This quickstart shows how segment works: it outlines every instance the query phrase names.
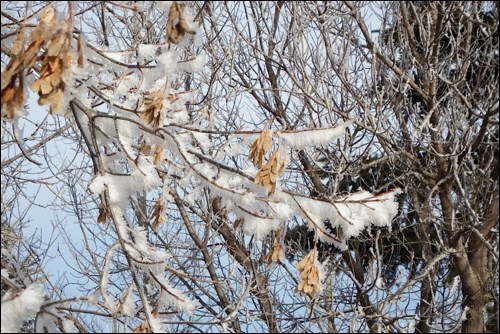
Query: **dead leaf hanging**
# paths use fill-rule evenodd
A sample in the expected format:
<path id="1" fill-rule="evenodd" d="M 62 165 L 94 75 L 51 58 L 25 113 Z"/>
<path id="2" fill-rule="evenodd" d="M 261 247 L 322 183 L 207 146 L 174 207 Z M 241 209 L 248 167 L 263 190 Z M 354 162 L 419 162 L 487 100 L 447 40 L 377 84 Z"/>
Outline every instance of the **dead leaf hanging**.
<path id="1" fill-rule="evenodd" d="M 98 219 L 98 223 L 104 224 L 107 222 L 109 214 L 104 202 L 101 202 L 99 206 L 99 212 Z"/>
<path id="2" fill-rule="evenodd" d="M 177 44 L 181 42 L 183 38 L 186 33 L 191 34 L 196 34 L 196 31 L 192 29 L 186 20 L 184 11 L 185 9 L 185 5 L 174 1 L 171 6 L 169 11 L 168 18 L 167 27 L 166 25 L 167 41 L 171 43 Z"/>
<path id="3" fill-rule="evenodd" d="M 262 166 L 265 153 L 271 151 L 272 145 L 272 138 L 273 132 L 269 129 L 265 129 L 260 135 L 253 143 L 251 147 L 249 155 L 249 159 L 259 168 L 263 167 Z"/>
<path id="4" fill-rule="evenodd" d="M 77 43 L 78 61 L 77 59 L 78 67 L 83 68 L 84 66 L 84 44 L 85 46 L 84 36 L 83 32 L 80 32 Z"/>
<path id="5" fill-rule="evenodd" d="M 163 147 L 161 145 L 157 145 L 155 146 L 154 157 L 154 164 L 156 165 L 161 162 L 161 161 L 163 157 Z"/>
<path id="6" fill-rule="evenodd" d="M 164 199 L 160 197 L 155 204 L 151 220 L 152 220 L 152 229 L 157 232 L 158 227 L 166 222 L 165 215 L 164 216 L 165 203 Z"/>
<path id="7" fill-rule="evenodd" d="M 281 261 L 279 262 L 284 262 L 285 258 L 285 253 L 279 237 L 275 237 L 271 250 L 266 256 L 265 259 L 268 263 L 268 265 L 272 264 L 274 262 Z"/>
<path id="8" fill-rule="evenodd" d="M 22 109 L 24 105 L 24 73 L 30 70 L 37 61 L 41 61 L 40 78 L 36 80 L 32 87 L 35 92 L 39 93 L 39 104 L 51 104 L 50 113 L 57 113 L 63 108 L 62 100 L 64 89 L 64 84 L 61 79 L 64 70 L 68 68 L 71 62 L 70 47 L 71 38 L 72 20 L 71 7 L 68 22 L 62 22 L 56 33 L 57 19 L 55 10 L 49 6 L 42 14 L 39 23 L 32 29 L 28 39 L 30 44 L 25 51 L 25 30 L 24 25 L 14 43 L 12 49 L 13 56 L 2 75 L 2 117 L 13 120 L 16 110 Z M 63 61 L 63 65 L 58 64 L 50 66 L 49 63 L 54 64 L 59 57 Z M 39 57 L 39 51 L 45 48 L 45 53 Z"/>
<path id="9" fill-rule="evenodd" d="M 316 266 L 317 251 L 315 247 L 311 252 L 302 259 L 296 266 L 297 270 L 299 270 L 301 280 L 297 288 L 298 292 L 302 295 L 308 294 L 312 299 L 321 289 L 319 278 L 319 269 L 317 265 Z"/>
<path id="10" fill-rule="evenodd" d="M 276 188 L 276 184 L 280 176 L 283 172 L 286 165 L 286 156 L 281 156 L 279 150 L 276 150 L 269 160 L 267 162 L 259 171 L 255 179 L 255 183 L 259 185 L 263 186 L 268 189 L 268 194 L 273 194 Z"/>
<path id="11" fill-rule="evenodd" d="M 64 106 L 63 102 L 64 98 L 65 84 L 64 77 L 71 65 L 72 58 L 70 50 L 72 35 L 72 12 L 70 8 L 70 14 L 67 22 L 60 22 L 55 32 L 49 37 L 45 32 L 36 33 L 34 36 L 44 39 L 50 38 L 46 44 L 46 50 L 40 58 L 41 62 L 40 77 L 32 85 L 32 89 L 39 94 L 39 98 L 38 103 L 41 105 L 50 104 L 50 114 L 57 114 L 61 112 Z M 54 30 L 57 25 L 56 14 L 49 10 L 42 18 L 40 25 L 50 27 L 50 30 Z M 31 39 L 34 38 L 32 33 Z"/>
<path id="12" fill-rule="evenodd" d="M 163 94 L 160 90 L 156 89 L 151 91 L 144 94 L 144 112 L 140 116 L 145 122 L 155 128 L 159 127 L 162 121 L 163 115 L 163 109 L 164 103 L 163 98 L 164 98 Z"/>
<path id="13" fill-rule="evenodd" d="M 1 116 L 7 119 L 13 119 L 16 111 L 22 109 L 24 105 L 24 68 L 22 65 L 22 60 L 24 52 L 25 32 L 24 33 L 25 28 L 23 27 L 14 41 L 12 48 L 12 52 L 14 56 L 9 63 L 1 76 Z"/>

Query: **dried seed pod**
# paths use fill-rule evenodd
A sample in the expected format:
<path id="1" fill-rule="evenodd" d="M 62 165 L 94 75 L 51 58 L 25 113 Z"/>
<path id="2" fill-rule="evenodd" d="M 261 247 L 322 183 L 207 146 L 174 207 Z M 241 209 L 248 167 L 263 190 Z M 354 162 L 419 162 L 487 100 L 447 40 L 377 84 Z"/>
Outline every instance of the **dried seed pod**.
<path id="1" fill-rule="evenodd" d="M 184 12 L 185 8 L 185 4 L 182 4 L 174 1 L 171 6 L 169 11 L 168 18 L 167 27 L 166 25 L 167 42 L 176 44 L 181 42 L 183 38 L 186 33 L 193 34 L 197 32 L 192 29 L 186 20 Z"/>
<path id="2" fill-rule="evenodd" d="M 321 289 L 319 278 L 319 269 L 317 265 L 317 251 L 315 247 L 311 252 L 302 259 L 296 266 L 299 271 L 301 280 L 297 288 L 298 292 L 302 295 L 308 294 L 312 299 Z"/>
<path id="3" fill-rule="evenodd" d="M 152 229 L 157 232 L 158 227 L 166 222 L 164 211 L 165 207 L 165 203 L 164 199 L 160 197 L 155 204 L 151 220 L 152 220 Z"/>
<path id="4" fill-rule="evenodd" d="M 281 261 L 279 262 L 284 262 L 285 258 L 285 253 L 279 237 L 275 237 L 271 251 L 266 255 L 265 259 L 268 263 L 268 265 L 272 264 L 274 262 Z"/>
<path id="5" fill-rule="evenodd" d="M 271 157 L 267 162 L 259 171 L 255 179 L 255 183 L 265 187 L 268 191 L 268 194 L 273 194 L 275 191 L 277 182 L 280 176 L 283 172 L 286 165 L 286 156 L 281 156 L 280 151 L 276 150 Z"/>
<path id="6" fill-rule="evenodd" d="M 163 115 L 163 108 L 164 104 L 163 99 L 164 98 L 163 94 L 160 90 L 156 89 L 144 94 L 144 105 L 145 111 L 139 116 L 148 124 L 149 124 L 155 128 L 159 127 L 162 121 Z"/>
<path id="7" fill-rule="evenodd" d="M 256 166 L 260 168 L 262 167 L 264 155 L 271 150 L 272 146 L 272 138 L 273 132 L 269 129 L 265 129 L 261 134 L 253 143 L 250 151 L 249 158 Z"/>

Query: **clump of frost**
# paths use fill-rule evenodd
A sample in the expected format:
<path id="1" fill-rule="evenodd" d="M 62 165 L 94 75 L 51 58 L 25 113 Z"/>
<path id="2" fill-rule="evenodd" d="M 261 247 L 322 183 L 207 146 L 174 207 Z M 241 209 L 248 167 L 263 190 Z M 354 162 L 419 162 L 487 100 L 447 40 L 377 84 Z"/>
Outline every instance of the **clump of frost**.
<path id="1" fill-rule="evenodd" d="M 398 211 L 398 203 L 394 201 L 395 196 L 401 193 L 401 190 L 397 189 L 380 195 L 373 195 L 366 191 L 361 191 L 336 200 L 332 203 L 335 209 L 332 213 L 334 224 L 340 226 L 346 239 L 358 236 L 361 231 L 372 224 L 376 226 L 390 228 L 392 220 L 396 215 Z"/>
<path id="2" fill-rule="evenodd" d="M 189 73 L 193 73 L 197 72 L 201 70 L 205 64 L 205 59 L 202 55 L 198 55 L 193 58 L 186 60 L 180 61 L 178 62 L 178 66 L 179 70 L 184 71 Z"/>
<path id="3" fill-rule="evenodd" d="M 73 321 L 69 319 L 64 319 L 63 321 L 62 319 L 63 331 L 65 333 L 73 333 L 74 329 L 75 329 L 75 325 Z"/>
<path id="4" fill-rule="evenodd" d="M 286 132 L 277 132 L 278 137 L 282 138 L 284 142 L 288 145 L 298 149 L 305 148 L 308 146 L 321 146 L 326 145 L 344 134 L 345 130 L 354 121 L 350 120 L 338 126 L 329 128 L 311 129 L 294 131 Z"/>
<path id="5" fill-rule="evenodd" d="M 347 249 L 346 241 L 352 237 L 357 237 L 364 229 L 369 228 L 372 224 L 376 226 L 391 228 L 392 219 L 397 215 L 398 209 L 398 203 L 394 201 L 396 195 L 401 193 L 401 189 L 396 189 L 379 195 L 373 195 L 366 191 L 362 191 L 340 198 L 335 199 L 331 202 L 320 201 L 304 197 L 295 196 L 297 212 L 307 220 L 311 229 L 315 229 L 320 240 L 326 242 L 332 243 L 343 250 Z M 334 232 L 335 227 L 339 229 L 341 233 Z"/>
<path id="6" fill-rule="evenodd" d="M 269 202 L 270 207 L 272 208 L 276 216 L 279 220 L 285 220 L 291 217 L 294 213 L 294 211 L 290 205 L 284 202 L 278 201 L 280 202 Z"/>
<path id="7" fill-rule="evenodd" d="M 153 261 L 165 261 L 168 257 L 168 253 L 164 252 L 157 248 L 151 246 L 148 240 L 147 236 L 147 232 L 145 228 L 141 226 L 137 226 L 131 229 L 131 233 L 134 237 L 133 239 L 134 245 L 134 249 L 140 252 L 142 256 L 143 256 Z"/>
<path id="8" fill-rule="evenodd" d="M 87 297 L 87 301 L 90 305 L 94 305 L 94 306 L 98 304 L 99 299 L 100 295 L 100 292 L 98 290 L 93 293 L 88 295 Z"/>
<path id="9" fill-rule="evenodd" d="M 132 289 L 133 285 L 132 285 L 124 292 L 124 296 L 120 299 L 122 299 L 120 307 L 121 307 L 121 314 L 125 315 L 126 316 L 133 316 L 136 312 L 136 306 L 133 297 Z"/>
<path id="10" fill-rule="evenodd" d="M 318 295 L 323 291 L 324 287 L 323 282 L 325 281 L 326 277 L 326 272 L 325 267 L 326 263 L 328 260 L 323 261 L 325 262 L 320 262 L 318 259 L 318 252 L 316 252 L 316 256 L 314 259 L 314 263 L 316 267 L 318 270 L 318 274 L 319 286 L 317 292 Z"/>
<path id="11" fill-rule="evenodd" d="M 107 173 L 94 177 L 94 178 L 89 185 L 89 189 L 92 193 L 97 195 L 102 193 L 107 187 L 111 204 L 123 208 L 127 206 L 129 196 L 137 191 L 141 192 L 145 190 L 149 190 L 158 187 L 162 185 L 161 180 L 156 172 L 154 164 L 152 164 L 149 157 L 139 156 L 137 162 L 137 168 L 129 175 L 116 175 Z"/>
<path id="12" fill-rule="evenodd" d="M 248 213 L 242 210 L 238 207 L 234 207 L 231 211 L 239 218 L 245 219 L 242 228 L 244 233 L 250 235 L 254 235 L 257 240 L 261 240 L 265 238 L 268 234 L 279 229 L 280 225 L 280 221 L 277 219 L 271 219 L 259 217 L 253 214 Z"/>
<path id="13" fill-rule="evenodd" d="M 465 321 L 467 318 L 467 313 L 469 313 L 469 307 L 467 306 L 466 305 L 463 309 L 460 320 L 463 321 Z"/>
<path id="14" fill-rule="evenodd" d="M 1 311 L 1 333 L 16 333 L 22 324 L 30 315 L 39 311 L 41 306 L 43 303 L 45 294 L 42 287 L 32 284 L 26 289 L 14 295 L 8 292 L 3 297 L 1 303 L 2 304 Z"/>
<path id="15" fill-rule="evenodd" d="M 159 299 L 159 304 L 162 305 L 173 306 L 182 312 L 186 312 L 191 315 L 193 311 L 199 307 L 198 301 L 188 299 L 180 289 L 175 288 L 171 286 L 169 282 L 165 277 L 161 276 L 155 276 L 154 281 L 161 292 Z"/>
<path id="16" fill-rule="evenodd" d="M 174 51 L 167 51 L 162 53 L 155 58 L 158 62 L 158 71 L 167 76 L 167 75 L 171 75 L 176 72 L 178 71 L 178 64 L 179 58 L 178 54 Z"/>
<path id="17" fill-rule="evenodd" d="M 35 333 L 56 333 L 60 332 L 60 323 L 64 321 L 64 314 L 57 307 L 64 307 L 67 305 L 64 303 L 58 303 L 60 304 L 55 304 L 45 307 L 43 311 L 39 313 L 36 322 Z M 66 324 L 67 327 L 70 327 L 72 325 Z"/>

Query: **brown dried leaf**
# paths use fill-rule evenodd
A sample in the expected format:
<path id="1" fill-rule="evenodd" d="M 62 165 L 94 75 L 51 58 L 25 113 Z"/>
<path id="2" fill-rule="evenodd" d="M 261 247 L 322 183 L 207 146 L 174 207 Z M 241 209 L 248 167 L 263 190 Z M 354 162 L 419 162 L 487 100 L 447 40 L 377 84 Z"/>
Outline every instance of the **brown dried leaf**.
<path id="1" fill-rule="evenodd" d="M 107 222 L 108 218 L 108 212 L 106 207 L 102 201 L 99 206 L 99 210 L 98 223 L 104 224 Z"/>
<path id="2" fill-rule="evenodd" d="M 26 69 L 29 69 L 33 67 L 38 58 L 38 53 L 42 46 L 43 46 L 44 42 L 43 40 L 42 40 L 31 43 L 30 45 L 26 51 L 24 55 L 24 60 L 23 64 Z"/>
<path id="3" fill-rule="evenodd" d="M 2 91 L 1 101 L 2 107 L 1 106 L 2 112 L 2 116 L 6 117 L 8 119 L 12 119 L 14 115 L 14 104 L 13 102 L 15 98 L 15 88 L 13 85 L 9 85 L 4 89 Z"/>
<path id="4" fill-rule="evenodd" d="M 274 262 L 281 261 L 279 262 L 284 262 L 285 258 L 285 253 L 280 241 L 279 242 L 279 237 L 275 237 L 271 251 L 266 255 L 265 259 L 268 263 L 268 265 L 269 265 Z"/>
<path id="5" fill-rule="evenodd" d="M 185 5 L 174 1 L 171 6 L 169 12 L 168 16 L 168 20 L 166 28 L 167 36 L 167 41 L 170 43 L 174 43 L 176 44 L 182 41 L 183 38 L 186 33 L 193 34 L 197 33 L 191 29 L 185 18 L 184 9 L 185 9 Z"/>
<path id="6" fill-rule="evenodd" d="M 315 247 L 311 252 L 302 259 L 296 266 L 299 271 L 301 280 L 297 288 L 298 292 L 302 295 L 308 294 L 312 299 L 321 288 L 319 280 L 319 270 L 316 264 L 317 252 Z"/>
<path id="7" fill-rule="evenodd" d="M 31 88 L 34 92 L 38 92 L 40 90 L 41 84 L 41 79 L 38 79 L 36 80 L 32 83 Z"/>
<path id="8" fill-rule="evenodd" d="M 314 255 L 315 257 L 314 250 L 313 250 L 300 261 L 297 263 L 296 268 L 300 271 L 301 271 L 306 268 L 306 267 L 312 263 L 314 263 Z"/>
<path id="9" fill-rule="evenodd" d="M 56 19 L 55 12 L 54 8 L 50 7 L 47 7 L 43 12 L 40 17 L 41 23 L 45 24 L 49 24 L 49 25 Z"/>
<path id="10" fill-rule="evenodd" d="M 55 35 L 54 35 L 51 40 L 48 46 L 48 48 L 46 52 L 47 56 L 51 57 L 54 56 L 58 56 L 60 53 L 63 46 L 65 42 L 66 37 L 64 33 L 59 33 Z"/>
<path id="11" fill-rule="evenodd" d="M 152 229 L 157 232 L 158 227 L 166 222 L 165 215 L 164 216 L 165 203 L 163 199 L 164 198 L 159 198 L 155 204 L 154 209 L 151 220 L 152 220 Z"/>
<path id="12" fill-rule="evenodd" d="M 44 106 L 42 105 L 50 104 L 50 102 L 48 98 L 50 96 L 46 95 L 39 94 L 38 104 Z"/>
<path id="13" fill-rule="evenodd" d="M 50 94 L 53 90 L 53 86 L 51 83 L 51 77 L 49 76 L 46 77 L 38 80 L 39 82 L 39 89 L 40 93 L 45 95 Z"/>
<path id="14" fill-rule="evenodd" d="M 147 111 L 143 112 L 145 113 L 140 114 L 140 117 L 145 123 L 150 124 L 153 120 L 154 117 L 153 112 Z"/>
<path id="15" fill-rule="evenodd" d="M 67 69 L 71 66 L 72 61 L 73 57 L 71 53 L 69 52 L 65 53 L 65 54 L 62 59 L 63 60 L 64 68 Z M 64 80 L 64 77 L 63 78 Z"/>
<path id="16" fill-rule="evenodd" d="M 57 89 L 48 96 L 48 100 L 50 104 L 50 114 L 54 115 L 55 114 L 59 114 L 63 108 L 63 103 L 64 93 L 63 89 L 60 87 Z"/>
<path id="17" fill-rule="evenodd" d="M 2 91 L 8 86 L 11 84 L 13 73 L 8 69 L 6 69 L 1 75 L 1 89 Z M 2 100 L 3 98 L 3 92 L 2 94 Z"/>
<path id="18" fill-rule="evenodd" d="M 14 56 L 18 56 L 20 55 L 22 56 L 23 51 L 24 51 L 25 37 L 25 26 L 23 25 L 16 39 L 13 44 L 11 51 Z"/>
<path id="19" fill-rule="evenodd" d="M 41 62 L 41 67 L 39 71 L 39 79 L 32 84 L 32 89 L 39 94 L 38 103 L 41 105 L 50 104 L 50 114 L 57 114 L 61 112 L 63 107 L 65 84 L 64 79 L 68 77 L 67 70 L 71 64 L 72 58 L 70 50 L 72 22 L 72 17 L 71 12 L 67 22 L 60 22 L 58 31 L 54 34 L 57 23 L 56 14 L 54 8 L 48 8 L 42 15 L 39 23 L 30 36 L 31 43 L 27 51 L 24 60 L 25 67 L 33 67 L 37 60 Z M 39 50 L 46 45 L 48 45 L 43 55 L 38 57 Z"/>
<path id="20" fill-rule="evenodd" d="M 14 109 L 20 109 L 24 107 L 24 76 L 20 74 L 19 79 L 19 84 L 16 89 L 14 96 L 14 102 L 13 100 Z"/>
<path id="21" fill-rule="evenodd" d="M 261 134 L 253 143 L 249 154 L 249 158 L 257 167 L 261 168 L 262 166 L 264 155 L 271 150 L 272 146 L 272 138 L 273 132 L 269 129 L 265 129 Z"/>
<path id="22" fill-rule="evenodd" d="M 62 82 L 62 78 L 61 74 L 62 72 L 57 73 L 53 72 L 47 79 L 50 79 L 50 85 L 54 88 L 55 88 L 59 87 Z"/>
<path id="23" fill-rule="evenodd" d="M 157 89 L 144 94 L 144 106 L 145 110 L 140 116 L 146 123 L 151 125 L 156 128 L 161 124 L 163 104 L 163 93 Z"/>
<path id="24" fill-rule="evenodd" d="M 154 163 L 155 165 L 161 162 L 163 155 L 163 147 L 159 145 L 156 145 L 154 155 Z"/>
<path id="25" fill-rule="evenodd" d="M 42 41 L 43 43 L 44 39 L 43 36 L 44 30 L 44 26 L 43 24 L 39 24 L 38 26 L 31 30 L 30 37 L 29 35 L 29 40 L 32 44 L 36 42 Z"/>
<path id="26" fill-rule="evenodd" d="M 239 218 L 235 220 L 234 225 L 234 229 L 236 230 L 240 228 L 244 222 L 244 219 L 243 218 Z"/>
<path id="27" fill-rule="evenodd" d="M 7 101 L 7 100 L 10 101 L 14 100 L 15 90 L 15 88 L 13 84 L 11 84 L 2 91 L 2 102 Z"/>
<path id="28" fill-rule="evenodd" d="M 57 19 L 53 8 L 47 8 L 41 16 L 41 20 L 37 26 L 32 30 L 30 34 L 29 39 L 31 43 L 36 42 L 41 42 L 45 43 L 46 41 L 50 40 L 56 28 L 57 23 Z"/>
<path id="29" fill-rule="evenodd" d="M 6 85 L 2 84 L 1 101 L 1 116 L 7 119 L 13 119 L 15 115 L 16 111 L 21 110 L 24 106 L 24 100 L 25 96 L 24 87 L 24 73 L 22 72 L 10 77 L 10 81 L 5 84 Z M 2 81 L 4 80 L 4 76 L 2 74 Z"/>
<path id="30" fill-rule="evenodd" d="M 256 184 L 264 186 L 268 190 L 268 194 L 273 194 L 275 191 L 277 182 L 281 174 L 284 170 L 284 165 L 286 165 L 286 157 L 280 157 L 280 150 L 276 150 L 267 162 L 259 171 L 255 179 Z"/>
<path id="31" fill-rule="evenodd" d="M 143 145 L 141 148 L 139 153 L 145 155 L 149 156 L 151 153 L 152 149 L 152 145 Z"/>

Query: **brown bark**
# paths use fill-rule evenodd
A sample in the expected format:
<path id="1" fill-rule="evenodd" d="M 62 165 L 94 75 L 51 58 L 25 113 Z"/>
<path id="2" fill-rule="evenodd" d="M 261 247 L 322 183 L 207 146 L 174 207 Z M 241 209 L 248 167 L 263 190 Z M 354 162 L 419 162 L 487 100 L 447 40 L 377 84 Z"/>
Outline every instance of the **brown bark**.
<path id="1" fill-rule="evenodd" d="M 190 236 L 201 252 L 211 279 L 215 282 L 219 281 L 214 264 L 213 258 L 208 251 L 206 241 L 209 239 L 201 240 L 196 233 L 188 217 L 183 203 L 181 199 L 175 191 L 171 190 L 170 193 L 173 197 L 178 208 L 184 223 Z M 219 306 L 224 309 L 226 314 L 229 315 L 235 310 L 222 288 L 220 284 L 214 283 L 214 288 L 219 299 Z M 241 325 L 239 319 L 235 318 L 231 322 L 236 332 L 241 332 Z"/>
<path id="2" fill-rule="evenodd" d="M 244 245 L 238 242 L 231 229 L 226 221 L 221 221 L 219 225 L 217 225 L 216 229 L 226 242 L 229 252 L 246 270 L 252 274 L 251 279 L 251 293 L 257 297 L 259 305 L 261 309 L 261 318 L 265 321 L 268 326 L 269 333 L 281 333 L 273 308 L 272 300 L 269 294 L 269 286 L 266 277 L 260 273 L 251 258 L 251 255 Z"/>
<path id="3" fill-rule="evenodd" d="M 258 267 L 251 257 L 251 254 L 246 247 L 237 240 L 231 228 L 227 222 L 225 211 L 220 202 L 220 198 L 214 198 L 212 205 L 215 212 L 219 213 L 218 216 L 223 218 L 212 221 L 213 228 L 222 236 L 226 243 L 229 253 L 235 258 L 237 262 L 251 274 L 250 289 L 251 294 L 257 297 L 258 303 L 261 310 L 261 317 L 268 326 L 269 333 L 279 333 L 281 332 L 273 307 L 272 299 L 269 293 L 269 285 L 265 276 L 259 271 Z"/>
<path id="4" fill-rule="evenodd" d="M 361 286 L 356 285 L 359 301 L 362 306 L 363 306 L 363 310 L 366 315 L 366 321 L 370 329 L 370 333 L 379 333 L 380 329 L 378 324 L 376 320 L 376 313 L 370 301 L 368 296 L 362 288 L 365 282 L 364 276 L 364 272 L 359 262 L 354 259 L 349 251 L 343 251 L 342 254 L 344 260 L 347 264 L 349 268 L 360 285 Z"/>
<path id="5" fill-rule="evenodd" d="M 460 234 L 456 233 L 450 237 L 450 246 L 454 251 L 453 255 L 454 265 L 461 279 L 462 284 L 463 306 L 468 308 L 467 315 L 462 327 L 462 332 L 467 333 L 480 333 L 484 332 L 484 310 L 487 300 L 487 292 L 484 290 L 485 286 L 480 270 L 471 264 L 471 259 L 468 255 Z M 449 184 L 440 191 L 440 198 L 445 218 L 445 222 L 447 226 L 451 226 L 452 220 L 452 214 L 454 209 L 451 194 L 451 190 Z M 480 246 L 477 252 L 476 261 L 483 262 L 486 255 L 481 248 L 486 246 Z"/>

